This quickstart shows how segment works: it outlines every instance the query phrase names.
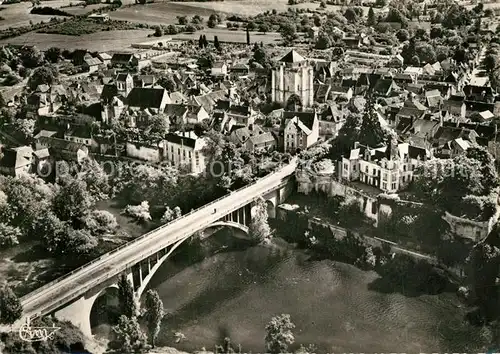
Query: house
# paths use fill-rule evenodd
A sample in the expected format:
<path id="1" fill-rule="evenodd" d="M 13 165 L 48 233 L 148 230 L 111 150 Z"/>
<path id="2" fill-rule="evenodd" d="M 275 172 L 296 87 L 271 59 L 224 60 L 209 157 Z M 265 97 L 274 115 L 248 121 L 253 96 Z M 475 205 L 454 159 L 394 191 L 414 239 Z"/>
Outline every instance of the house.
<path id="1" fill-rule="evenodd" d="M 48 148 L 51 157 L 57 160 L 65 160 L 80 163 L 85 159 L 88 158 L 88 148 L 83 144 L 73 142 L 58 138 L 52 137 L 47 137 L 43 136 L 38 139 L 40 145 L 45 148 Z"/>
<path id="2" fill-rule="evenodd" d="M 100 59 L 90 57 L 92 58 L 88 58 L 84 59 L 82 66 L 83 69 L 87 72 L 92 73 L 97 71 L 102 63 Z"/>
<path id="3" fill-rule="evenodd" d="M 64 105 L 68 98 L 68 94 L 65 88 L 61 85 L 54 85 L 50 86 L 46 85 L 39 85 L 34 93 L 28 97 L 27 101 L 30 106 L 34 108 L 38 115 L 48 115 L 56 112 Z"/>
<path id="4" fill-rule="evenodd" d="M 218 61 L 214 63 L 211 69 L 211 75 L 216 77 L 225 76 L 228 74 L 228 67 L 226 63 L 221 61 Z"/>
<path id="5" fill-rule="evenodd" d="M 78 49 L 74 50 L 71 56 L 72 65 L 79 66 L 83 65 L 85 59 L 88 58 L 92 58 L 91 56 L 86 49 Z"/>
<path id="6" fill-rule="evenodd" d="M 264 132 L 252 135 L 247 141 L 245 145 L 246 149 L 251 152 L 256 152 L 271 151 L 275 149 L 277 144 L 275 138 L 271 132 Z"/>
<path id="7" fill-rule="evenodd" d="M 386 193 L 396 193 L 410 184 L 414 177 L 413 174 L 417 166 L 424 161 L 432 157 L 430 151 L 418 147 L 412 146 L 407 143 L 398 144 L 396 139 L 392 137 L 386 146 L 378 148 L 372 148 L 360 144 L 356 142 L 349 155 L 342 158 L 340 165 L 340 175 L 343 179 L 351 181 L 359 180 L 361 182 L 379 189 Z"/>
<path id="8" fill-rule="evenodd" d="M 135 75 L 133 78 L 133 83 L 134 87 L 148 88 L 152 88 L 155 87 L 156 81 L 156 77 L 153 75 Z"/>
<path id="9" fill-rule="evenodd" d="M 250 73 L 250 69 L 249 65 L 242 63 L 238 63 L 236 64 L 231 66 L 230 71 L 232 74 L 236 74 L 239 76 L 244 76 L 249 74 Z"/>
<path id="10" fill-rule="evenodd" d="M 374 95 L 381 97 L 389 97 L 392 93 L 393 91 L 398 89 L 398 87 L 392 78 L 388 79 L 380 78 L 382 79 L 377 80 L 375 86 L 374 86 L 372 91 Z"/>
<path id="11" fill-rule="evenodd" d="M 341 39 L 344 44 L 346 48 L 355 49 L 359 48 L 360 47 L 362 42 L 360 37 L 343 37 Z"/>
<path id="12" fill-rule="evenodd" d="M 169 162 L 174 166 L 185 168 L 191 173 L 198 174 L 205 171 L 206 165 L 204 154 L 202 150 L 206 144 L 206 139 L 202 137 L 198 137 L 192 130 L 188 132 L 176 132 L 167 134 L 165 138 L 165 145 L 164 156 L 168 162 Z"/>
<path id="13" fill-rule="evenodd" d="M 78 126 L 67 130 L 63 135 L 65 140 L 77 143 L 82 144 L 93 150 L 97 149 L 98 145 L 96 141 L 93 138 L 90 129 L 84 126 Z"/>
<path id="14" fill-rule="evenodd" d="M 170 98 L 166 90 L 162 88 L 133 88 L 130 92 L 127 97 L 126 102 L 129 108 L 134 108 L 142 110 L 147 109 L 152 110 L 157 113 L 164 111 L 166 105 L 171 103 Z"/>
<path id="15" fill-rule="evenodd" d="M 127 141 L 125 145 L 126 156 L 130 158 L 156 163 L 162 161 L 164 149 L 164 142 L 160 141 L 157 143 L 133 141 Z"/>
<path id="16" fill-rule="evenodd" d="M 333 101 L 342 100 L 348 102 L 353 96 L 353 89 L 349 87 L 337 86 L 332 86 L 330 90 L 329 95 Z"/>
<path id="17" fill-rule="evenodd" d="M 110 64 L 112 57 L 108 53 L 102 52 L 97 54 L 97 58 L 101 60 L 102 63 L 106 66 L 108 66 Z"/>
<path id="18" fill-rule="evenodd" d="M 245 126 L 254 125 L 257 113 L 251 106 L 243 105 L 234 105 L 230 104 L 229 108 L 226 111 L 228 117 L 236 122 L 236 124 Z"/>
<path id="19" fill-rule="evenodd" d="M 3 156 L 0 162 L 0 173 L 6 175 L 18 177 L 23 174 L 29 173 L 31 169 L 33 157 L 33 149 L 28 146 L 23 146 L 15 148 L 2 149 Z"/>
<path id="20" fill-rule="evenodd" d="M 42 143 L 40 143 L 40 138 L 45 137 L 57 137 L 55 136 L 59 133 L 56 131 L 46 130 L 42 129 L 36 135 L 35 134 L 33 138 L 35 145 L 35 149 L 38 150 L 42 149 L 47 147 L 47 145 Z"/>
<path id="21" fill-rule="evenodd" d="M 114 53 L 112 57 L 110 62 L 113 67 L 134 66 L 134 67 L 139 65 L 139 60 L 138 56 L 132 53 Z"/>
<path id="22" fill-rule="evenodd" d="M 465 119 L 466 115 L 466 105 L 464 100 L 465 98 L 466 97 L 454 95 L 456 96 L 451 96 L 449 99 L 444 101 L 443 104 L 442 108 L 443 110 L 447 110 L 451 115 L 458 117 L 462 119 Z"/>
<path id="23" fill-rule="evenodd" d="M 343 111 L 338 109 L 337 105 L 328 105 L 325 110 L 321 112 L 320 116 L 319 125 L 320 135 L 337 136 L 338 132 L 343 125 L 345 121 L 345 116 Z"/>
<path id="24" fill-rule="evenodd" d="M 493 113 L 492 114 L 489 110 L 485 110 L 487 111 L 477 112 L 471 116 L 471 120 L 478 122 L 487 122 L 492 121 L 495 117 Z"/>
<path id="25" fill-rule="evenodd" d="M 440 109 L 443 102 L 443 98 L 442 100 L 441 93 L 437 90 L 433 90 L 429 91 L 425 91 L 425 102 L 428 107 L 432 109 Z"/>
<path id="26" fill-rule="evenodd" d="M 284 151 L 294 153 L 306 149 L 316 143 L 319 138 L 319 120 L 316 111 L 312 112 L 296 112 L 284 111 L 282 116 L 283 132 L 283 143 Z"/>
<path id="27" fill-rule="evenodd" d="M 166 104 L 164 112 L 169 118 L 172 123 L 195 124 L 200 123 L 204 120 L 210 118 L 210 116 L 205 110 L 202 106 L 197 106 L 182 104 Z"/>
<path id="28" fill-rule="evenodd" d="M 226 91 L 222 90 L 217 90 L 219 91 L 214 91 L 209 93 L 197 96 L 192 97 L 189 103 L 195 105 L 202 106 L 208 113 L 212 113 L 219 100 L 226 99 L 226 95 L 227 95 Z"/>

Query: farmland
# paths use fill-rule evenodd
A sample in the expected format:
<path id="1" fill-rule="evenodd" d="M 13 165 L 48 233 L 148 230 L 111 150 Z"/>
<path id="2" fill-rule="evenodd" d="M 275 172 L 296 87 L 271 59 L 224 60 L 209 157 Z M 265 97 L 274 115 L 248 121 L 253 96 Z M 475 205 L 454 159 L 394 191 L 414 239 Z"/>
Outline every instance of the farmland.
<path id="1" fill-rule="evenodd" d="M 151 33 L 151 30 L 118 30 L 116 31 L 108 31 L 95 33 L 87 35 L 75 36 L 71 36 L 56 34 L 32 33 L 28 33 L 15 38 L 6 39 L 0 41 L 0 45 L 10 44 L 19 45 L 25 44 L 30 45 L 34 45 L 43 50 L 53 47 L 59 47 L 65 49 L 87 49 L 91 51 L 108 51 L 129 48 L 132 43 L 148 41 L 147 35 Z"/>
<path id="2" fill-rule="evenodd" d="M 189 40 L 189 39 L 198 40 L 200 34 L 206 35 L 209 41 L 213 40 L 213 36 L 217 36 L 219 40 L 223 42 L 242 43 L 246 43 L 246 31 L 232 31 L 225 29 L 214 28 L 214 29 L 207 28 L 203 30 L 195 33 L 183 33 L 172 36 L 172 38 L 176 39 L 180 39 Z M 262 42 L 265 44 L 278 44 L 281 39 L 280 34 L 276 33 L 266 33 L 266 34 L 255 32 L 251 32 L 251 42 Z"/>

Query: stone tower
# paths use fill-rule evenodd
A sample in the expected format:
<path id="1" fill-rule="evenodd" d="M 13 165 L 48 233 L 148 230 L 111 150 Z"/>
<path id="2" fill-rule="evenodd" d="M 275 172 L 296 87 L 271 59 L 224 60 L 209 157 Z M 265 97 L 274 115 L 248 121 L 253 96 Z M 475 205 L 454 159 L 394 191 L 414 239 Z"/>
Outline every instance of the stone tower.
<path id="1" fill-rule="evenodd" d="M 281 103 L 286 105 L 291 96 L 297 96 L 300 100 L 303 107 L 308 107 L 312 106 L 314 101 L 313 78 L 314 78 L 313 67 L 307 60 L 300 55 L 294 50 L 292 50 L 280 60 L 280 64 L 278 68 L 274 69 L 272 73 L 272 101 Z"/>

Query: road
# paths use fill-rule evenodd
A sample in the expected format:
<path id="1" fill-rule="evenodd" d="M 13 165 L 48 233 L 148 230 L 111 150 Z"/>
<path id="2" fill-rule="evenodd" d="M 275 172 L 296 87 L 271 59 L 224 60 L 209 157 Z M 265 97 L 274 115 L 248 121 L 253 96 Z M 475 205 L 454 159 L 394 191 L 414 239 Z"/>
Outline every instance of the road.
<path id="1" fill-rule="evenodd" d="M 294 173 L 296 166 L 296 159 L 290 164 L 285 166 L 280 170 L 259 180 L 255 183 L 220 199 L 157 229 L 152 231 L 122 248 L 103 255 L 97 260 L 71 274 L 30 293 L 21 299 L 24 318 L 48 314 L 65 303 L 80 296 L 96 285 L 114 276 L 151 255 L 168 246 L 188 237 L 197 231 L 202 229 L 231 212 L 249 203 L 257 197 L 265 194 L 280 185 L 284 179 Z"/>

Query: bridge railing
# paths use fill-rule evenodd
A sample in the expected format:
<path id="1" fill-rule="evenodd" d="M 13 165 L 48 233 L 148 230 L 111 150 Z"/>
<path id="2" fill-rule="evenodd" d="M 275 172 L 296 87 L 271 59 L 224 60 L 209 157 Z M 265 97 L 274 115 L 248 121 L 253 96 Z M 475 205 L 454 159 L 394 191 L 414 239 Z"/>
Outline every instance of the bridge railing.
<path id="1" fill-rule="evenodd" d="M 231 194 L 225 194 L 224 196 L 220 197 L 215 200 L 185 214 L 142 235 L 106 253 L 60 277 L 29 293 L 21 297 L 20 301 L 22 302 L 46 290 L 56 284 L 68 278 L 74 274 L 94 264 L 127 247 L 140 243 L 152 234 L 153 234 L 195 213 L 228 197 Z M 282 172 L 285 168 L 290 166 L 296 159 L 295 157 L 289 164 L 279 170 L 272 173 L 232 192 L 230 193 L 235 193 L 243 191 L 276 175 Z"/>

